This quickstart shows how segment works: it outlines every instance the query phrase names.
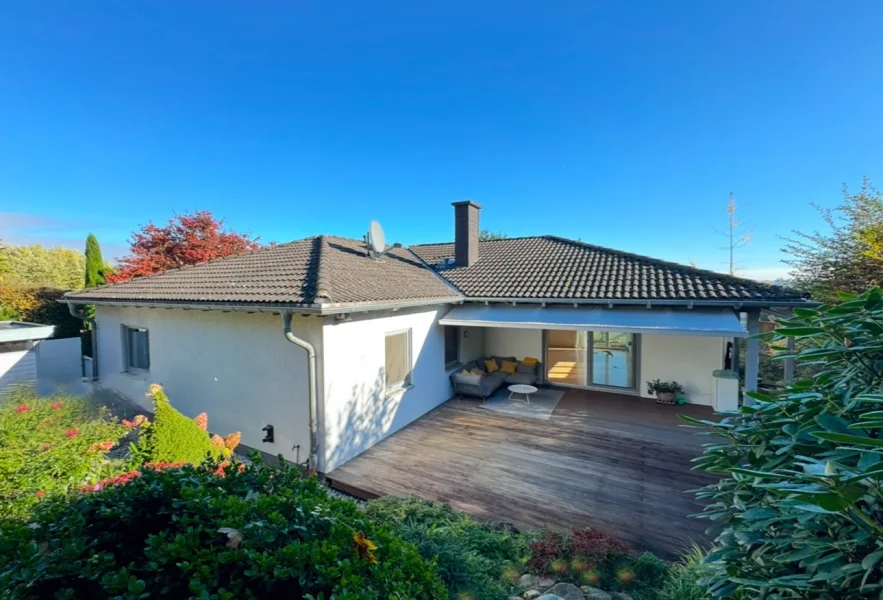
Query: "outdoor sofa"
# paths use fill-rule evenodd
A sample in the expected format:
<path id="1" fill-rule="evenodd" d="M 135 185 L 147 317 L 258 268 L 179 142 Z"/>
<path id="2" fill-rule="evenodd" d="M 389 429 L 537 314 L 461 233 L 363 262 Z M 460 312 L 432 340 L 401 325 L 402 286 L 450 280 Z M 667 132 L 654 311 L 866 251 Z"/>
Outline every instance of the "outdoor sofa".
<path id="1" fill-rule="evenodd" d="M 450 376 L 455 394 L 462 395 L 478 396 L 484 398 L 491 396 L 495 391 L 504 385 L 513 385 L 518 384 L 535 385 L 539 379 L 539 373 L 541 373 L 542 363 L 538 362 L 531 365 L 525 364 L 512 357 L 502 357 L 492 356 L 475 360 L 465 364 Z M 500 369 L 489 373 L 484 362 L 495 359 L 498 366 L 502 366 L 503 361 L 517 362 L 516 372 L 509 374 Z M 482 375 L 471 373 L 465 375 L 464 371 L 472 371 L 474 368 L 482 371 Z"/>

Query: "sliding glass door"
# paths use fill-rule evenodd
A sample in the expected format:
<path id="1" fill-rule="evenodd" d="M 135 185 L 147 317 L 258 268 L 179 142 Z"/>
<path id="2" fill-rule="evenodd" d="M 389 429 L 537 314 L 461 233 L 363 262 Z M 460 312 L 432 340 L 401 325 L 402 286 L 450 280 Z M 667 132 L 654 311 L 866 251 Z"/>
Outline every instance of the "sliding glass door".
<path id="1" fill-rule="evenodd" d="M 624 332 L 603 332 L 548 330 L 545 335 L 546 343 L 546 380 L 550 383 L 582 387 L 597 386 L 632 390 L 636 388 L 637 335 Z"/>

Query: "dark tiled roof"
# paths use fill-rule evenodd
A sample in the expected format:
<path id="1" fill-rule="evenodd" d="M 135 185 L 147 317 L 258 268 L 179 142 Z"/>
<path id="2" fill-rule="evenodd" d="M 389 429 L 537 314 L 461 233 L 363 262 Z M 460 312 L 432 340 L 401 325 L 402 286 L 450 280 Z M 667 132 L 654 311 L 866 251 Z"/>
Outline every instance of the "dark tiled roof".
<path id="1" fill-rule="evenodd" d="M 327 236 L 318 236 L 198 265 L 171 270 L 161 274 L 134 279 L 127 282 L 69 293 L 65 297 L 84 301 L 97 300 L 267 304 L 336 304 L 443 299 L 458 297 L 458 293 L 420 262 L 409 249 L 392 247 L 383 257 L 376 259 L 368 256 L 364 243 L 350 239 Z"/>
<path id="2" fill-rule="evenodd" d="M 806 296 L 803 292 L 681 265 L 552 236 L 542 236 L 480 242 L 479 260 L 470 267 L 440 268 L 438 272 L 468 297 L 483 298 L 521 298 L 629 300 L 685 300 L 798 301 Z M 412 250 L 429 265 L 435 266 L 454 256 L 454 243 L 411 246 Z"/>

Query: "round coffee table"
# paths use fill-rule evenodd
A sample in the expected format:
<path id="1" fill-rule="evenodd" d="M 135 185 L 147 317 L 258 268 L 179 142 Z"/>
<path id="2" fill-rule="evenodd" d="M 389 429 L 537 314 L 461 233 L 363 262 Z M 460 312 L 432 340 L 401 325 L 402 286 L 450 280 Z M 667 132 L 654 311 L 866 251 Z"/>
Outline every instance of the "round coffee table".
<path id="1" fill-rule="evenodd" d="M 530 394 L 537 393 L 538 388 L 530 385 L 522 384 L 516 384 L 507 387 L 510 392 L 509 400 L 513 399 L 514 395 L 518 394 L 524 396 L 521 400 L 527 404 L 530 404 Z"/>

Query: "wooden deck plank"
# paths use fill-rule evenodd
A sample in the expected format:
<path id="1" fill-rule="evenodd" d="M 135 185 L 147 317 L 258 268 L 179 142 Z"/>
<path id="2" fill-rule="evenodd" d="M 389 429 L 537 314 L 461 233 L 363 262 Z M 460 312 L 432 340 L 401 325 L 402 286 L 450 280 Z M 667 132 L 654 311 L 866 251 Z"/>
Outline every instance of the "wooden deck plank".
<path id="1" fill-rule="evenodd" d="M 712 418 L 711 408 L 695 406 L 659 406 L 651 400 L 568 389 L 549 421 L 515 417 L 482 409 L 476 399 L 452 399 L 327 475 L 332 485 L 350 493 L 369 497 L 412 494 L 444 502 L 482 518 L 505 521 L 520 527 L 594 527 L 619 536 L 639 547 L 670 555 L 683 549 L 686 539 L 700 540 L 706 524 L 686 516 L 701 511 L 701 504 L 687 492 L 711 481 L 706 475 L 690 471 L 691 459 L 698 455 L 705 439 L 679 426 L 678 413 L 700 418 Z"/>

